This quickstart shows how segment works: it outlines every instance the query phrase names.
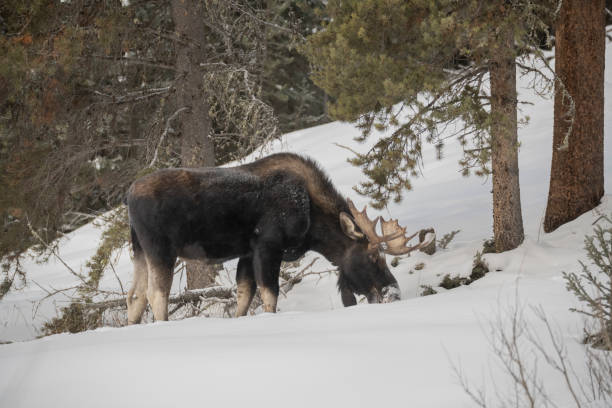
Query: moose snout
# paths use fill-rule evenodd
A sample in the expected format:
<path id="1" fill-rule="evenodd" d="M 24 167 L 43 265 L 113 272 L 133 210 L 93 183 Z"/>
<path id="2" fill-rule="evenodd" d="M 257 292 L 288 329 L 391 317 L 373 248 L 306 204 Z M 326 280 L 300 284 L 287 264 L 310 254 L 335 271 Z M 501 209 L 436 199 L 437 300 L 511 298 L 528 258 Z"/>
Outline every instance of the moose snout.
<path id="1" fill-rule="evenodd" d="M 401 300 L 401 292 L 398 284 L 397 283 L 393 283 L 393 284 L 387 286 L 383 288 L 381 292 L 382 298 L 382 302 L 385 303 L 390 303 L 396 301 Z"/>
<path id="2" fill-rule="evenodd" d="M 367 297 L 368 303 L 382 303 L 383 299 L 379 291 L 374 287 L 372 287 L 366 296 Z"/>
<path id="3" fill-rule="evenodd" d="M 366 296 L 369 303 L 390 303 L 401 299 L 401 292 L 397 283 L 394 283 L 384 287 L 379 291 L 374 287 L 370 290 Z"/>

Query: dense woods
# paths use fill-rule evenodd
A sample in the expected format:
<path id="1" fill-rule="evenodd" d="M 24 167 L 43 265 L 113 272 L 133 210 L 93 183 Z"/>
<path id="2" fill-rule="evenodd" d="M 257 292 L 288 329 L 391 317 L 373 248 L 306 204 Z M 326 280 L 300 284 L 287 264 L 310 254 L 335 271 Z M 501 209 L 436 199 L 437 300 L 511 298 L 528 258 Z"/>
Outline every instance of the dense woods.
<path id="1" fill-rule="evenodd" d="M 6 270 L 16 265 L 9 276 L 5 274 L 5 288 L 19 275 L 19 256 L 30 246 L 48 242 L 122 202 L 127 187 L 135 177 L 156 168 L 183 165 L 215 165 L 239 158 L 282 132 L 326 121 L 323 93 L 308 79 L 308 63 L 296 50 L 305 35 L 317 27 L 320 20 L 315 14 L 316 1 L 259 2 L 221 1 L 170 2 L 162 1 L 74 1 L 8 1 L 1 4 L 0 66 L 0 210 L 3 227 L 0 248 Z"/>
<path id="2" fill-rule="evenodd" d="M 517 91 L 517 75 L 532 74 L 538 78 L 532 85 L 555 99 L 555 121 L 549 201 L 544 228 L 548 232 L 599 204 L 603 191 L 603 82 L 606 24 L 612 17 L 603 0 L 589 3 L 550 0 L 326 1 L 307 0 L 267 1 L 168 0 L 142 1 L 6 1 L 0 7 L 0 208 L 3 232 L 0 242 L 3 271 L 1 294 L 27 279 L 20 262 L 28 247 L 49 256 L 58 238 L 105 211 L 120 206 L 131 181 L 158 168 L 217 166 L 243 157 L 285 132 L 336 119 L 353 122 L 362 130 L 361 142 L 377 131 L 386 131 L 367 153 L 354 155 L 352 164 L 361 168 L 366 179 L 354 188 L 380 210 L 391 201 L 400 202 L 422 169 L 422 146 L 432 143 L 443 160 L 445 144 L 456 138 L 464 151 L 458 167 L 462 174 L 492 178 L 493 244 L 497 253 L 514 249 L 524 241 L 519 182 L 519 126 L 527 120 L 518 113 L 522 102 Z M 86 292 L 95 288 L 112 252 L 124 245 L 127 236 L 125 212 L 121 208 L 90 267 Z M 219 267 L 200 260 L 186 262 L 187 288 L 194 289 L 213 285 Z M 555 45 L 556 71 L 551 66 L 548 52 Z"/>

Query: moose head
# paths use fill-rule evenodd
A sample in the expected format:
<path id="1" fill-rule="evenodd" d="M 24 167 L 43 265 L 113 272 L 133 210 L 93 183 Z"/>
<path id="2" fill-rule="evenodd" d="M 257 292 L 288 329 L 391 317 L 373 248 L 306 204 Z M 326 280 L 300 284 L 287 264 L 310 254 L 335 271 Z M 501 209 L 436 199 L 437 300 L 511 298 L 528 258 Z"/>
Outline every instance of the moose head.
<path id="1" fill-rule="evenodd" d="M 379 216 L 372 220 L 368 216 L 366 206 L 362 211 L 358 211 L 353 202 L 347 198 L 348 207 L 351 214 L 340 212 L 339 217 L 340 225 L 344 234 L 352 240 L 351 244 L 347 246 L 339 266 L 341 271 L 339 285 L 344 305 L 348 306 L 357 303 L 354 294 L 361 294 L 366 296 L 369 303 L 391 302 L 400 299 L 400 292 L 398 283 L 387 267 L 385 254 L 397 256 L 406 254 L 429 245 L 435 236 L 431 234 L 421 243 L 411 246 L 407 245 L 418 233 L 406 237 L 406 228 L 400 226 L 397 219 L 386 220 Z M 379 221 L 381 226 L 382 236 L 376 231 Z"/>

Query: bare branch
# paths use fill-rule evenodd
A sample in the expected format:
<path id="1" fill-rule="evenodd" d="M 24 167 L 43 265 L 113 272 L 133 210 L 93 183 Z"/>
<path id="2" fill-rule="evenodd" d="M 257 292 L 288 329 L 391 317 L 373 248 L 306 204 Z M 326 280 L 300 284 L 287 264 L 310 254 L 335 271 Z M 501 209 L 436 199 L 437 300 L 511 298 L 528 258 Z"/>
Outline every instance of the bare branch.
<path id="1" fill-rule="evenodd" d="M 171 122 L 181 113 L 190 109 L 189 107 L 182 107 L 178 109 L 166 120 L 166 124 L 163 132 L 155 149 L 153 157 L 151 161 L 147 167 L 151 168 L 157 163 L 159 150 L 171 127 Z"/>
<path id="2" fill-rule="evenodd" d="M 78 278 L 81 282 L 87 286 L 89 286 L 86 280 L 82 275 L 78 273 L 60 257 L 56 247 L 51 246 L 43 240 L 40 236 L 33 228 L 31 224 L 27 215 L 26 216 L 26 222 L 31 234 L 46 248 L 49 249 L 54 257 L 61 262 L 64 267 L 73 275 Z"/>

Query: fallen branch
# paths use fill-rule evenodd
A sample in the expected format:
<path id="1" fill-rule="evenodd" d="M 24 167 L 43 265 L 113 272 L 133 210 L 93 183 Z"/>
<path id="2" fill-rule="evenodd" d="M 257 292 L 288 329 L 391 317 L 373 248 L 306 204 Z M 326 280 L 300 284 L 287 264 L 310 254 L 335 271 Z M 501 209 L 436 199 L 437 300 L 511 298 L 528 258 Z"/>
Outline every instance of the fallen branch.
<path id="1" fill-rule="evenodd" d="M 230 299 L 235 297 L 235 287 L 216 286 L 202 289 L 186 291 L 180 294 L 169 297 L 169 304 L 176 304 L 180 307 L 190 303 L 198 302 L 209 298 L 224 299 Z M 123 309 L 127 308 L 126 298 L 121 298 L 91 303 L 83 303 L 83 307 L 101 310 L 114 309 L 118 308 Z"/>
<path id="2" fill-rule="evenodd" d="M 206 288 L 186 291 L 170 297 L 168 303 L 175 306 L 168 312 L 170 316 L 183 307 L 189 304 L 196 305 L 203 302 L 207 305 L 202 309 L 206 309 L 211 306 L 223 304 L 226 308 L 230 308 L 236 304 L 236 286 L 214 286 Z M 335 271 L 334 269 L 319 271 L 312 271 L 311 269 L 314 264 L 319 258 L 314 258 L 310 263 L 293 275 L 285 271 L 281 272 L 282 281 L 280 287 L 280 292 L 284 296 L 297 284 L 301 282 L 305 277 L 316 275 L 320 278 Z M 125 296 L 120 298 L 90 303 L 81 303 L 83 307 L 96 310 L 127 309 L 127 305 Z M 253 301 L 252 308 L 256 308 L 260 302 L 255 299 Z"/>

